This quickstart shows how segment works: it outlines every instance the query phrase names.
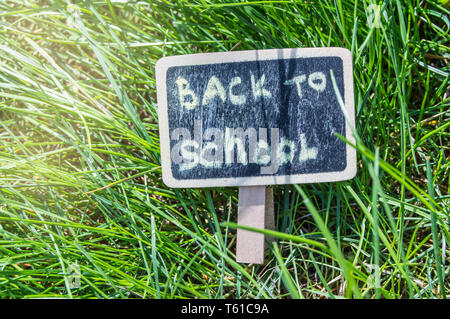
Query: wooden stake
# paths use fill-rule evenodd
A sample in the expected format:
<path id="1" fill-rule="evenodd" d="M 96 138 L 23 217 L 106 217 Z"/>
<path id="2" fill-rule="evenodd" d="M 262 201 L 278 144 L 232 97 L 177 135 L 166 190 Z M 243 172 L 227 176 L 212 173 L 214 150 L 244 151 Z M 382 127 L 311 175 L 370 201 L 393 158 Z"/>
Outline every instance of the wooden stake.
<path id="1" fill-rule="evenodd" d="M 274 219 L 273 192 L 272 188 L 264 186 L 246 186 L 239 188 L 238 219 L 238 224 L 263 229 L 274 229 Z M 264 264 L 264 252 L 266 245 L 266 240 L 271 241 L 271 238 L 266 238 L 263 234 L 240 229 L 237 229 L 237 237 L 236 260 L 241 263 Z"/>

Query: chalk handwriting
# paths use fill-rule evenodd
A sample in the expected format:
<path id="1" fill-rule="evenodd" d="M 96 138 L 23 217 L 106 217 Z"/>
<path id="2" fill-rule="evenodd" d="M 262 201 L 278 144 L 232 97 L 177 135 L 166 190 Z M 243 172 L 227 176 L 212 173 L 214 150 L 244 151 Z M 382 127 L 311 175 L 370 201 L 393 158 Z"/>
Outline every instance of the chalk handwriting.
<path id="1" fill-rule="evenodd" d="M 232 128 L 226 127 L 224 132 L 216 128 L 208 128 L 202 134 L 200 121 L 195 121 L 193 139 L 189 131 L 185 128 L 177 128 L 172 131 L 171 139 L 177 141 L 172 148 L 171 155 L 172 163 L 180 165 L 180 171 L 190 170 L 200 165 L 206 168 L 221 168 L 224 164 L 228 166 L 237 163 L 242 165 L 257 164 L 261 166 L 261 174 L 275 174 L 278 170 L 279 166 L 291 163 L 295 160 L 296 153 L 298 153 L 298 161 L 301 162 L 316 159 L 318 154 L 318 147 L 312 147 L 308 145 L 305 134 L 299 134 L 300 145 L 297 145 L 292 141 L 284 137 L 279 138 L 279 128 L 270 128 L 271 138 L 271 144 L 268 143 L 267 128 L 259 128 L 258 131 L 254 128 L 248 128 L 245 130 L 242 128 Z"/>
<path id="2" fill-rule="evenodd" d="M 238 76 L 232 78 L 229 83 L 227 90 L 225 84 L 216 76 L 214 75 L 209 78 L 201 100 L 203 106 L 209 105 L 217 99 L 223 103 L 227 102 L 227 94 L 231 104 L 238 106 L 244 105 L 248 100 L 245 94 L 237 94 L 233 93 L 234 89 L 242 84 L 242 78 Z M 327 83 L 325 74 L 322 72 L 314 72 L 308 75 L 304 74 L 298 75 L 284 82 L 286 86 L 295 85 L 299 99 L 303 97 L 303 91 L 302 86 L 306 81 L 308 86 L 319 94 L 325 90 Z M 199 105 L 199 95 L 191 89 L 190 84 L 185 78 L 178 76 L 176 83 L 178 90 L 179 103 L 181 107 L 191 111 Z M 262 98 L 268 99 L 272 97 L 272 93 L 264 86 L 266 75 L 262 74 L 258 79 L 250 72 L 250 83 L 252 100 L 256 101 Z"/>

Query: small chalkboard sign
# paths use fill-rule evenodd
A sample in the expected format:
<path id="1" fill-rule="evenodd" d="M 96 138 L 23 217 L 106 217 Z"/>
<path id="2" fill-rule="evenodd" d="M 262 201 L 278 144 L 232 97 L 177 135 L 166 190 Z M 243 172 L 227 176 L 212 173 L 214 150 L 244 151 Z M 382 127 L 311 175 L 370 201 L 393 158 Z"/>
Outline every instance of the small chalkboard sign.
<path id="1" fill-rule="evenodd" d="M 354 123 L 352 60 L 350 51 L 342 48 L 309 48 L 305 49 L 278 49 L 171 56 L 160 59 L 156 65 L 156 76 L 163 177 L 165 184 L 170 187 L 202 187 L 259 185 L 328 182 L 350 179 L 356 174 L 356 154 L 353 148 L 338 138 L 339 134 L 355 142 L 338 101 L 338 96 L 331 77 L 333 73 L 339 95 L 344 103 L 349 120 Z"/>

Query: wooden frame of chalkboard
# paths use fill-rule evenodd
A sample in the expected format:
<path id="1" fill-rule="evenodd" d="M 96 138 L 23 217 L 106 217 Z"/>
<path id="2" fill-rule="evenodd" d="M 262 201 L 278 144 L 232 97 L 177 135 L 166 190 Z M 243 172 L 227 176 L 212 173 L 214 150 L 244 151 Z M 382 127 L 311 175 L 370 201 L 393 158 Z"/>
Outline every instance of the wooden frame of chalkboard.
<path id="1" fill-rule="evenodd" d="M 356 150 L 337 138 L 335 133 L 342 135 L 351 143 L 355 141 L 338 101 L 330 76 L 332 69 L 350 122 L 354 126 L 355 117 L 351 52 L 344 48 L 305 48 L 260 50 L 197 54 L 163 57 L 155 65 L 161 154 L 163 181 L 167 186 L 177 188 L 266 185 L 329 182 L 351 179 L 356 175 Z M 203 140 L 203 128 L 210 123 L 225 131 L 220 140 L 227 144 L 222 151 L 212 147 L 207 161 L 201 157 L 204 144 L 216 138 L 217 133 L 209 133 L 209 139 Z M 257 170 L 267 164 L 267 158 L 275 159 L 275 152 L 281 160 L 273 171 Z M 240 158 L 237 135 L 229 135 L 236 132 L 238 126 L 242 126 L 244 158 Z M 260 140 L 251 140 L 247 130 L 252 122 L 257 126 L 250 132 L 259 132 Z M 183 134 L 191 134 L 195 137 L 181 145 Z M 271 136 L 278 136 L 270 151 L 268 130 Z M 300 145 L 296 147 L 286 130 L 294 131 L 293 139 Z M 223 162 L 210 160 L 220 152 Z M 247 87 L 247 96 L 241 91 L 240 87 Z M 287 129 L 274 128 L 276 123 Z M 200 132 L 200 140 L 196 136 L 195 129 Z M 252 155 L 247 149 L 254 147 Z M 320 145 L 313 146 L 315 139 Z"/>

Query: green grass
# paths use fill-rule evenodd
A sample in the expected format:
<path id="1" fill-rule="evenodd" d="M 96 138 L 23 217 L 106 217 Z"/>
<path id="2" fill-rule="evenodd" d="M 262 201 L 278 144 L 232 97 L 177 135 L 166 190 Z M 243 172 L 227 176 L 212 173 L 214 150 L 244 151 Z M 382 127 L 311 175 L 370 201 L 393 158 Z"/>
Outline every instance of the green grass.
<path id="1" fill-rule="evenodd" d="M 34 1 L 8 0 L 0 2 L 0 298 L 66 297 L 85 298 L 446 298 L 450 294 L 449 273 L 450 152 L 449 43 L 450 23 L 448 1 L 379 1 L 383 12 L 379 28 L 367 24 L 369 0 L 224 2 L 207 0 L 181 1 Z M 254 49 L 342 46 L 353 52 L 356 115 L 355 146 L 358 152 L 358 172 L 355 179 L 341 183 L 274 186 L 276 231 L 264 231 L 278 239 L 269 249 L 265 265 L 247 265 L 234 262 L 238 188 L 190 189 L 169 189 L 162 183 L 154 73 L 155 62 L 163 56 L 204 52 Z M 67 270 L 75 264 L 81 269 L 81 288 L 71 288 Z"/>

